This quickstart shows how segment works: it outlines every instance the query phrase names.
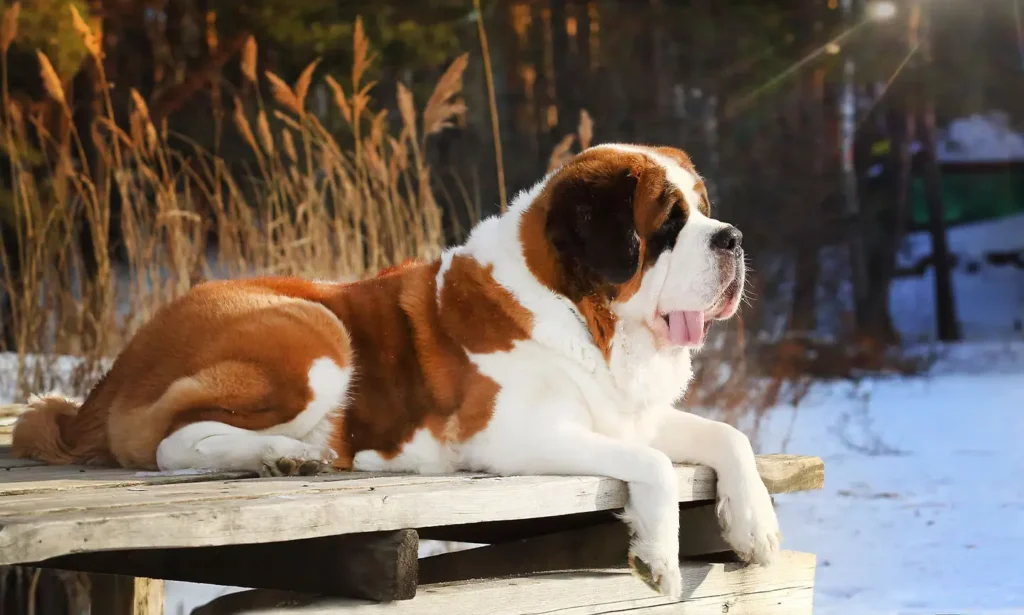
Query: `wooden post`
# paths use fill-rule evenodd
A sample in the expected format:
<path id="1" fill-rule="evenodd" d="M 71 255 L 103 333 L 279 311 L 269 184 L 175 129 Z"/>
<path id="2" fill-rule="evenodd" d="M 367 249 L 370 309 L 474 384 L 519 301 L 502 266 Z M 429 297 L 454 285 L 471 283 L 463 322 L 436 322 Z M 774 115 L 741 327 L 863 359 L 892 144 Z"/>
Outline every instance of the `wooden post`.
<path id="1" fill-rule="evenodd" d="M 418 537 L 414 529 L 272 543 L 234 545 L 230 546 L 97 552 L 68 555 L 40 562 L 38 566 L 103 574 L 133 574 L 169 580 L 314 593 L 382 601 L 410 599 L 415 596 L 418 576 Z"/>
<path id="2" fill-rule="evenodd" d="M 164 615 L 165 592 L 164 581 L 156 579 L 104 574 L 92 574 L 88 576 L 91 584 L 91 612 L 96 615 Z"/>

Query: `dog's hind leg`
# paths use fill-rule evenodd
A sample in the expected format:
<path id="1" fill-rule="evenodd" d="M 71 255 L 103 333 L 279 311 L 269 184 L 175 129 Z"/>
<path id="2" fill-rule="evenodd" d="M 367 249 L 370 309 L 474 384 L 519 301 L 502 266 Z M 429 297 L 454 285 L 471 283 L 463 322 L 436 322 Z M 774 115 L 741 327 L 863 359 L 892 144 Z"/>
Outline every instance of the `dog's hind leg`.
<path id="1" fill-rule="evenodd" d="M 315 474 L 331 464 L 336 456 L 330 448 L 314 443 L 308 443 L 286 436 L 256 432 L 213 421 L 202 421 L 184 426 L 162 441 L 157 450 L 157 462 L 160 470 L 200 469 L 250 471 L 266 476 L 275 476 L 305 474 Z"/>
<path id="2" fill-rule="evenodd" d="M 178 409 L 164 408 L 154 413 L 159 416 L 175 416 L 181 426 L 171 426 L 169 435 L 156 448 L 156 465 L 163 470 L 194 468 L 253 471 L 271 475 L 288 475 L 318 471 L 335 460 L 338 454 L 330 447 L 347 395 L 353 368 L 339 366 L 332 358 L 322 357 L 313 361 L 308 370 L 307 383 L 268 376 L 268 369 L 247 363 L 229 362 L 219 364 L 172 385 L 156 405 L 161 406 L 175 405 Z"/>

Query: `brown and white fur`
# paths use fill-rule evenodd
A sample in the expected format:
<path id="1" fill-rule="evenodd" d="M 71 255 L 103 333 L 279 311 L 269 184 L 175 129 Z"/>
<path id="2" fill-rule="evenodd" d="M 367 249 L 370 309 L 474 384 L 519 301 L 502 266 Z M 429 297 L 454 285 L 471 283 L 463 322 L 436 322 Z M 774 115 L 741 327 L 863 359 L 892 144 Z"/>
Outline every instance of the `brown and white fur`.
<path id="1" fill-rule="evenodd" d="M 668 596 L 679 597 L 677 486 L 672 462 L 705 463 L 718 473 L 719 515 L 727 541 L 748 562 L 769 563 L 779 550 L 780 532 L 769 494 L 759 478 L 750 441 L 733 427 L 675 409 L 691 378 L 691 356 L 703 342 L 709 321 L 729 318 L 737 311 L 745 280 L 740 232 L 713 218 L 703 185 L 687 155 L 678 149 L 612 144 L 589 148 L 516 198 L 507 214 L 480 222 L 464 244 L 446 251 L 437 261 L 400 266 L 369 280 L 344 285 L 273 277 L 203 283 L 155 315 L 135 336 L 82 405 L 56 397 L 36 398 L 14 431 L 14 453 L 52 463 L 116 464 L 133 468 L 251 470 L 277 475 L 308 472 L 328 463 L 339 469 L 441 473 L 461 470 L 513 474 L 577 474 L 609 476 L 628 482 L 630 498 L 623 517 L 635 533 L 630 554 L 650 567 L 649 578 Z"/>

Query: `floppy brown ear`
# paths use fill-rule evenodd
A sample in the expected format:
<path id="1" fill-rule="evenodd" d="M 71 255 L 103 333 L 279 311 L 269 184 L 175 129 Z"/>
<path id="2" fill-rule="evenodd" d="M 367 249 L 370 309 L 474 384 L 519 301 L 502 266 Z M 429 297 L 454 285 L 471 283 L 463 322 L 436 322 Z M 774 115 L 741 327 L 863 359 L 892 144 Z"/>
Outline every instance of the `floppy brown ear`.
<path id="1" fill-rule="evenodd" d="M 551 186 L 550 207 L 546 223 L 546 233 L 558 255 L 563 269 L 576 291 L 585 294 L 604 283 L 623 284 L 632 278 L 640 265 L 640 243 L 634 220 L 634 202 L 639 178 L 634 170 L 617 165 L 595 165 L 582 163 L 564 168 Z"/>

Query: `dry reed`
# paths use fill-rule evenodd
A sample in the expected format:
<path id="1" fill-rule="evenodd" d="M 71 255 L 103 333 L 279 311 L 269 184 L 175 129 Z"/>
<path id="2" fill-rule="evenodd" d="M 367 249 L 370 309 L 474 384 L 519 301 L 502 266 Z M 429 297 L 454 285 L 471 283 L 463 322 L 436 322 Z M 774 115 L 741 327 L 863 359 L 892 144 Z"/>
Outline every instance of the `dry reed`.
<path id="1" fill-rule="evenodd" d="M 495 155 L 496 170 L 501 212 L 505 212 L 508 206 L 508 201 L 505 182 L 504 165 L 498 112 L 494 84 L 494 80 L 489 47 L 480 0 L 473 0 L 473 4 L 478 26 L 478 34 L 480 39 L 481 53 L 484 65 L 492 130 L 492 137 Z"/>
<path id="2" fill-rule="evenodd" d="M 420 113 L 407 90 L 400 90 L 401 127 L 392 135 L 384 112 L 376 111 L 365 76 L 374 59 L 360 21 L 356 25 L 351 83 L 344 86 L 328 76 L 345 140 L 331 126 L 331 117 L 319 117 L 305 107 L 319 61 L 311 62 L 292 86 L 269 71 L 262 71 L 278 108 L 266 108 L 255 87 L 255 99 L 236 99 L 233 120 L 239 134 L 252 150 L 254 168 L 241 173 L 225 160 L 201 148 L 169 143 L 166 128 L 153 125 L 146 101 L 135 91 L 127 126 L 118 125 L 105 94 L 106 109 L 83 134 L 71 123 L 64 89 L 46 55 L 37 54 L 52 113 L 28 113 L 3 90 L 0 144 L 11 163 L 10 187 L 0 196 L 0 220 L 10 230 L 0 235 L 0 274 L 9 305 L 6 333 L 18 358 L 18 395 L 60 385 L 70 394 L 84 393 L 132 332 L 158 309 L 204 279 L 254 274 L 295 275 L 313 278 L 356 279 L 411 258 L 433 258 L 443 249 L 442 210 L 432 190 L 430 166 L 425 159 L 426 141 L 465 110 L 458 97 L 468 57 L 460 56 L 444 75 Z M 257 83 L 257 41 L 250 39 L 242 49 L 241 66 L 246 81 Z M 0 51 L 5 52 L 17 33 L 17 5 L 7 11 L 0 32 Z M 55 381 L 55 362 L 68 354 L 78 358 L 71 382 Z M 123 263 L 112 260 L 111 224 L 117 224 Z M 85 20 L 74 14 L 76 28 L 89 44 L 95 43 Z M 104 73 L 98 70 L 97 92 L 109 91 Z M 82 143 L 89 139 L 96 154 L 87 158 Z M 120 201 L 120 217 L 112 217 L 111 199 Z"/>

